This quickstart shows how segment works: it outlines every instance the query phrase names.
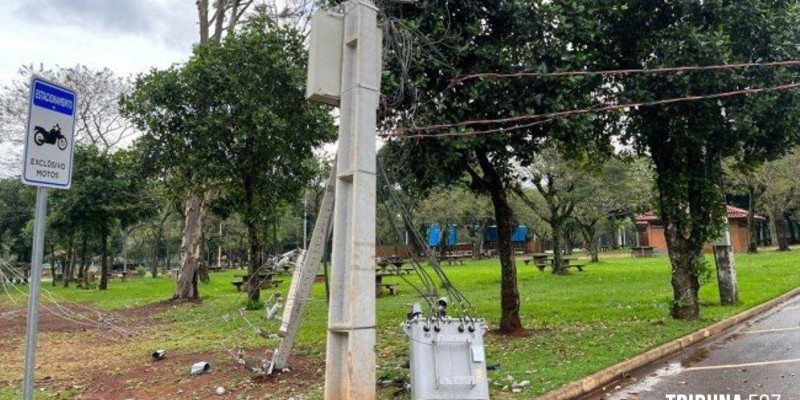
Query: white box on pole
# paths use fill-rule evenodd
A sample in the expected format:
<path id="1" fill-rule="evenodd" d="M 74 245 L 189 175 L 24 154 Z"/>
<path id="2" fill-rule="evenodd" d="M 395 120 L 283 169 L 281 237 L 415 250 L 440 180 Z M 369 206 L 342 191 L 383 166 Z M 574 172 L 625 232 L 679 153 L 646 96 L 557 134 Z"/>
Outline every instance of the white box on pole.
<path id="1" fill-rule="evenodd" d="M 341 93 L 342 63 L 342 52 L 344 29 L 344 17 L 324 10 L 319 10 L 313 15 L 311 23 L 308 72 L 306 91 L 306 97 L 311 101 L 318 102 L 335 106 L 339 106 Z"/>
<path id="2" fill-rule="evenodd" d="M 74 149 L 74 131 L 78 98 L 76 91 L 35 76 L 31 80 L 31 90 L 29 102 L 29 111 L 23 162 L 22 181 L 25 184 L 43 187 L 67 189 L 71 186 L 72 169 Z"/>

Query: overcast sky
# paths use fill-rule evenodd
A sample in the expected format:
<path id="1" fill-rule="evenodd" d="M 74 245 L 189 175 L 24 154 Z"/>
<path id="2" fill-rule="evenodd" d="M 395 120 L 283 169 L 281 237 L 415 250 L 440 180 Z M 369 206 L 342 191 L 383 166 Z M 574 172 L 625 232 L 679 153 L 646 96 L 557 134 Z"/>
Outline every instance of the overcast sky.
<path id="1" fill-rule="evenodd" d="M 17 71 L 21 65 L 44 63 L 45 67 L 51 68 L 56 66 L 69 67 L 80 63 L 95 69 L 107 67 L 121 75 L 147 71 L 152 67 L 166 67 L 173 63 L 185 61 L 190 54 L 192 44 L 198 40 L 197 17 L 195 0 L 0 0 L 0 86 L 8 85 L 12 80 L 18 78 Z"/>

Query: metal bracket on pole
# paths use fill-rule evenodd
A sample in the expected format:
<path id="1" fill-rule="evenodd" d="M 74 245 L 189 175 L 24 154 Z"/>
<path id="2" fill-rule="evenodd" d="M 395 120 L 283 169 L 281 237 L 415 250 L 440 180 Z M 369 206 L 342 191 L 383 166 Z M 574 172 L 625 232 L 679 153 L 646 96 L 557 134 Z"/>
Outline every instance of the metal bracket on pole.
<path id="1" fill-rule="evenodd" d="M 28 316 L 26 342 L 25 363 L 23 391 L 23 400 L 34 400 L 34 374 L 36 362 L 38 323 L 42 269 L 46 214 L 48 193 L 46 187 L 37 187 L 34 232 L 31 267 L 31 277 L 29 284 Z"/>

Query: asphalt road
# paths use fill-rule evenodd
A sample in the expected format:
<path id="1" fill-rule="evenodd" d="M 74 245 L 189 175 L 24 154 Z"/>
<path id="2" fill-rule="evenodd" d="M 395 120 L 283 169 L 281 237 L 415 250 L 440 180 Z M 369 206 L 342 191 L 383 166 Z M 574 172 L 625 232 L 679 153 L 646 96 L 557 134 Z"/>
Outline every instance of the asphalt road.
<path id="1" fill-rule="evenodd" d="M 762 315 L 727 331 L 712 341 L 702 343 L 648 368 L 635 372 L 628 382 L 619 384 L 609 393 L 596 394 L 585 399 L 633 400 L 800 400 L 800 297 L 795 297 Z"/>

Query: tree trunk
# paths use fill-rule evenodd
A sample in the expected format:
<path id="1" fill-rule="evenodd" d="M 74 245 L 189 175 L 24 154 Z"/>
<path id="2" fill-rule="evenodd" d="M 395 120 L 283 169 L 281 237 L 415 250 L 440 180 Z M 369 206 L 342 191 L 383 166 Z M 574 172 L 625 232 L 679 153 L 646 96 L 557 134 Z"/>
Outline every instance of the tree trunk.
<path id="1" fill-rule="evenodd" d="M 586 247 L 591 257 L 591 262 L 595 263 L 599 262 L 599 252 L 597 240 L 596 235 L 596 222 L 589 224 L 580 224 L 584 240 L 586 243 Z"/>
<path id="2" fill-rule="evenodd" d="M 699 317 L 699 299 L 698 294 L 700 286 L 699 281 L 699 263 L 703 261 L 702 247 L 694 249 L 690 242 L 681 236 L 674 224 L 666 222 L 665 231 L 672 271 L 673 302 L 671 309 L 672 317 L 678 319 L 694 319 Z"/>
<path id="3" fill-rule="evenodd" d="M 73 249 L 74 241 L 74 235 L 70 234 L 67 241 L 68 243 L 67 253 L 65 263 L 65 270 L 62 276 L 63 282 L 63 287 L 67 288 L 72 278 L 74 269 L 75 261 L 74 263 L 75 256 L 74 247 Z"/>
<path id="4" fill-rule="evenodd" d="M 564 234 L 564 254 L 567 255 L 572 255 L 573 253 L 574 243 L 574 239 L 571 230 L 568 228 L 563 230 Z"/>
<path id="5" fill-rule="evenodd" d="M 550 219 L 553 239 L 553 274 L 562 275 L 566 275 L 568 272 L 563 262 L 562 248 L 563 230 L 561 221 L 556 218 Z"/>
<path id="6" fill-rule="evenodd" d="M 519 316 L 520 300 L 517 281 L 517 273 L 512 242 L 512 236 L 514 227 L 513 216 L 513 211 L 509 205 L 505 191 L 501 189 L 492 192 L 492 201 L 494 206 L 498 232 L 498 240 L 497 244 L 501 265 L 501 310 L 500 331 L 507 333 L 514 333 L 524 330 Z"/>
<path id="7" fill-rule="evenodd" d="M 786 221 L 782 214 L 777 214 L 773 216 L 773 223 L 775 227 L 776 238 L 778 247 L 778 251 L 790 251 L 787 235 L 786 228 Z"/>
<path id="8" fill-rule="evenodd" d="M 110 274 L 108 262 L 108 233 L 105 228 L 101 233 L 100 241 L 101 239 L 101 273 L 100 279 L 99 290 L 107 290 L 109 274 Z"/>
<path id="9" fill-rule="evenodd" d="M 717 273 L 721 305 L 726 306 L 733 306 L 738 304 L 738 294 L 737 277 L 734 258 L 734 254 L 730 245 L 713 245 L 717 269 Z"/>
<path id="10" fill-rule="evenodd" d="M 173 300 L 199 300 L 198 278 L 198 274 L 201 246 L 202 221 L 205 214 L 210 194 L 206 192 L 200 197 L 194 195 L 185 203 L 185 216 L 184 233 L 181 246 L 181 266 L 180 277 L 178 281 L 176 290 L 173 296 Z"/>
<path id="11" fill-rule="evenodd" d="M 160 244 L 162 240 L 163 235 L 162 228 L 159 228 L 154 235 L 153 242 L 152 251 L 152 260 L 150 266 L 150 270 L 152 278 L 156 278 L 158 276 L 159 260 L 159 256 Z"/>
<path id="12" fill-rule="evenodd" d="M 756 227 L 756 218 L 755 220 L 756 204 L 758 199 L 755 194 L 755 190 L 751 187 L 748 194 L 749 200 L 749 207 L 748 211 L 747 222 L 749 238 L 748 248 L 747 252 L 753 254 L 758 253 L 758 233 Z"/>
<path id="13" fill-rule="evenodd" d="M 485 153 L 477 152 L 477 159 L 484 174 L 483 183 L 490 194 L 494 209 L 498 232 L 498 249 L 501 265 L 501 314 L 499 330 L 504 333 L 512 334 L 524 331 L 519 314 L 521 304 L 520 299 L 517 280 L 517 273 L 512 242 L 512 236 L 514 227 L 513 210 L 509 204 L 506 189 L 499 175 Z"/>
<path id="14" fill-rule="evenodd" d="M 82 287 L 88 287 L 88 277 L 86 273 L 87 263 L 87 254 L 88 250 L 87 239 L 85 232 L 81 239 L 81 261 L 80 265 L 78 269 L 78 273 L 79 285 Z"/>
<path id="15" fill-rule="evenodd" d="M 245 217 L 245 223 L 247 227 L 248 239 L 248 246 L 252 255 L 248 267 L 249 282 L 247 283 L 248 297 L 248 304 L 251 308 L 255 308 L 260 301 L 260 282 L 257 275 L 264 259 L 258 236 L 258 225 L 256 220 L 255 199 L 254 189 L 251 180 L 246 178 L 244 181 L 245 195 L 245 199 L 247 210 L 247 214 Z"/>

